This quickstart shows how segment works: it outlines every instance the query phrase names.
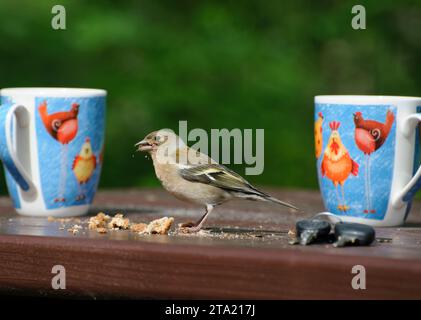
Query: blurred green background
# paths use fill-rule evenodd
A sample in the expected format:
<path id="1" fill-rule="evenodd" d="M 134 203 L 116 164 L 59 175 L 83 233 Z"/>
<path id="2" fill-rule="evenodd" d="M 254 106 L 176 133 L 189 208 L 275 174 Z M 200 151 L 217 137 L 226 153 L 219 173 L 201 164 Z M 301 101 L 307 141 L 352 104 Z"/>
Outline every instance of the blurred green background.
<path id="1" fill-rule="evenodd" d="M 261 175 L 247 177 L 253 184 L 316 189 L 317 184 L 313 146 L 313 96 L 319 94 L 364 94 L 421 95 L 421 1 L 207 1 L 189 0 L 163 1 L 37 0 L 0 0 L 0 87 L 29 86 L 60 86 L 105 88 L 109 92 L 105 157 L 101 184 L 103 188 L 158 186 L 150 161 L 140 154 L 134 154 L 134 144 L 150 131 L 165 127 L 177 130 L 179 120 L 187 120 L 190 128 L 265 128 L 265 172 Z M 367 30 L 356 31 L 351 28 L 351 7 L 356 4 L 363 4 L 367 11 Z M 51 7 L 56 4 L 65 5 L 67 30 L 57 32 L 51 28 Z M 3 176 L 1 178 L 0 192 L 6 192 Z M 243 175 L 244 167 L 232 167 Z"/>

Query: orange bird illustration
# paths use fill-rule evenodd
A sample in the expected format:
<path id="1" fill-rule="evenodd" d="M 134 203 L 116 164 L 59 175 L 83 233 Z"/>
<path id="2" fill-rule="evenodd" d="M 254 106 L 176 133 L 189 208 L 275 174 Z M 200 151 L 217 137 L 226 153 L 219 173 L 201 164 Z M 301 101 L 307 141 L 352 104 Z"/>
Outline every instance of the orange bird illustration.
<path id="1" fill-rule="evenodd" d="M 355 134 L 355 141 L 358 147 L 365 155 L 365 184 L 366 206 L 364 213 L 375 213 L 371 203 L 370 168 L 370 155 L 377 150 L 383 145 L 387 138 L 394 121 L 394 114 L 388 109 L 386 116 L 385 124 L 374 120 L 365 120 L 363 117 L 361 112 L 357 112 L 354 114 Z"/>
<path id="2" fill-rule="evenodd" d="M 314 127 L 315 147 L 315 152 L 317 160 L 320 156 L 322 152 L 323 141 L 323 137 L 322 132 L 323 134 L 322 126 L 324 117 L 323 116 L 321 112 L 318 113 L 318 118 L 315 122 Z"/>
<path id="3" fill-rule="evenodd" d="M 344 185 L 345 181 L 347 180 L 350 174 L 357 176 L 358 174 L 359 165 L 353 160 L 351 158 L 347 149 L 343 144 L 340 136 L 338 130 L 340 122 L 333 121 L 329 125 L 332 131 L 328 143 L 326 147 L 321 165 L 321 170 L 322 176 L 325 176 L 333 182 L 338 202 L 338 210 L 346 212 L 350 208 L 345 204 Z M 338 190 L 338 183 L 341 187 L 342 200 L 340 197 Z"/>
<path id="4" fill-rule="evenodd" d="M 64 111 L 48 114 L 47 109 L 47 102 L 45 101 L 39 105 L 38 110 L 42 121 L 48 133 L 63 146 L 61 150 L 61 168 L 60 179 L 59 196 L 53 201 L 58 202 L 65 202 L 64 191 L 67 171 L 68 145 L 75 137 L 78 131 L 78 122 L 77 118 L 79 110 L 79 104 L 75 103 L 72 104 L 70 111 Z"/>
<path id="5" fill-rule="evenodd" d="M 93 174 L 97 164 L 97 160 L 92 150 L 92 148 L 89 137 L 88 139 L 87 137 L 84 143 L 81 148 L 80 152 L 74 159 L 72 167 L 73 172 L 78 182 L 80 187 L 78 196 L 76 198 L 77 201 L 85 199 L 86 197 L 82 189 L 82 186 L 87 183 Z"/>

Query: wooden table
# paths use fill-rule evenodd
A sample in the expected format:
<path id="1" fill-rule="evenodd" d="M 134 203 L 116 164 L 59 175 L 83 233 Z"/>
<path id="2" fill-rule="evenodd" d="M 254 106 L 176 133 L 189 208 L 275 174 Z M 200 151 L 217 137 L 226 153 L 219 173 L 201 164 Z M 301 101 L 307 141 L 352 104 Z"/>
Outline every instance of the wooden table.
<path id="1" fill-rule="evenodd" d="M 357 247 L 335 248 L 331 245 L 292 246 L 288 244 L 287 232 L 303 215 L 292 214 L 282 208 L 269 204 L 244 201 L 234 201 L 218 208 L 209 217 L 206 227 L 225 227 L 225 233 L 210 233 L 200 236 L 175 234 L 142 236 L 130 231 L 113 231 L 103 234 L 88 229 L 85 222 L 89 217 L 82 217 L 82 221 L 68 221 L 64 230 L 60 228 L 61 222 L 40 218 L 22 217 L 14 213 L 9 198 L 1 197 L 0 203 L 0 291 L 4 294 L 45 295 L 75 297 L 198 298 L 282 299 L 333 298 L 421 298 L 421 203 L 415 203 L 407 224 L 400 228 L 376 228 L 377 236 L 391 239 L 391 243 L 377 243 L 370 247 Z M 91 215 L 103 211 L 111 215 L 122 211 L 132 222 L 147 222 L 163 216 L 173 216 L 176 223 L 198 219 L 202 209 L 178 201 L 159 189 L 155 190 L 123 190 L 98 192 Z M 309 213 L 307 217 L 323 209 L 318 192 L 304 191 L 267 190 L 280 198 L 297 204 Z M 66 273 L 66 290 L 54 290 L 51 286 L 53 265 L 64 265 Z M 354 265 L 363 265 L 366 271 L 366 290 L 354 290 L 350 284 L 354 275 L 351 271 Z M 76 223 L 84 227 L 75 236 L 66 230 Z"/>

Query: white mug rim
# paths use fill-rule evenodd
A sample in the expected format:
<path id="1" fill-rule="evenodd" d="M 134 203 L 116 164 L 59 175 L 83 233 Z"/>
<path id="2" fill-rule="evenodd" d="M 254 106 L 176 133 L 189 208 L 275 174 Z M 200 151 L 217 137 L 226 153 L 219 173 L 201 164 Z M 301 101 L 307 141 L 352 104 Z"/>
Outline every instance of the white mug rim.
<path id="1" fill-rule="evenodd" d="M 384 104 L 390 104 L 402 102 L 421 102 L 421 97 L 407 96 L 399 96 L 377 95 L 319 95 L 314 97 L 315 103 L 338 104 Z"/>
<path id="2" fill-rule="evenodd" d="M 108 91 L 102 89 L 88 88 L 80 88 L 58 87 L 17 87 L 13 88 L 5 88 L 0 90 L 0 96 L 12 96 L 16 95 L 25 96 L 32 96 L 36 97 L 40 96 L 49 97 L 83 97 L 106 96 Z"/>

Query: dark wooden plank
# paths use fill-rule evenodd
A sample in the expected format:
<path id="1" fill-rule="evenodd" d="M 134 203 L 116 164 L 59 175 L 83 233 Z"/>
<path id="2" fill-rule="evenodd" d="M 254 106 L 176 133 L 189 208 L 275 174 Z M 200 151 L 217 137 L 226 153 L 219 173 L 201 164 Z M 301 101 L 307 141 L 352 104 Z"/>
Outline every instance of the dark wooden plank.
<path id="1" fill-rule="evenodd" d="M 301 215 L 295 216 L 278 207 L 254 202 L 233 202 L 215 210 L 209 220 L 208 226 L 234 227 L 234 232 L 224 236 L 185 236 L 174 234 L 167 236 L 141 236 L 128 231 L 114 231 L 104 235 L 85 229 L 75 236 L 60 228 L 60 222 L 50 222 L 45 218 L 20 217 L 12 212 L 8 198 L 0 198 L 0 290 L 4 292 L 21 292 L 37 294 L 81 295 L 90 296 L 205 298 L 421 298 L 421 257 L 420 204 L 416 203 L 407 226 L 399 228 L 380 228 L 376 230 L 379 236 L 391 238 L 392 243 L 378 243 L 371 247 L 335 248 L 329 245 L 290 246 L 285 233 Z M 178 222 L 200 217 L 200 209 L 175 200 L 162 191 L 154 190 L 137 191 L 133 190 L 99 192 L 92 214 L 102 210 L 110 214 L 122 211 L 134 222 L 146 221 L 166 215 L 175 217 Z M 323 209 L 317 192 L 299 191 L 271 191 L 282 199 L 298 203 L 308 211 L 310 215 Z M 56 264 L 65 265 L 67 275 L 67 290 L 57 292 L 51 289 L 51 267 Z M 365 265 L 367 272 L 367 290 L 352 290 L 351 285 L 351 267 L 357 264 Z M 251 234 L 243 234 L 235 227 L 255 229 Z M 271 229 L 274 234 L 264 232 Z"/>
<path id="2" fill-rule="evenodd" d="M 2 265 L 0 276 L 2 290 L 26 289 L 33 293 L 93 296 L 108 295 L 123 297 L 220 298 L 265 298 L 269 299 L 322 298 L 420 298 L 421 274 L 421 264 L 420 260 L 408 261 L 394 260 L 392 264 L 388 259 L 367 256 L 356 259 L 352 256 L 343 255 L 321 257 L 319 253 L 308 251 L 305 255 L 298 251 L 265 249 L 251 251 L 245 248 L 213 247 L 202 248 L 196 245 L 165 245 L 154 243 L 140 243 L 129 241 L 94 241 L 86 239 L 49 238 L 25 236 L 0 236 L 0 254 Z M 67 289 L 56 293 L 51 288 L 51 269 L 54 264 L 60 264 L 66 267 L 67 281 Z M 351 286 L 351 268 L 356 264 L 361 264 L 367 267 L 367 290 L 353 290 Z"/>

